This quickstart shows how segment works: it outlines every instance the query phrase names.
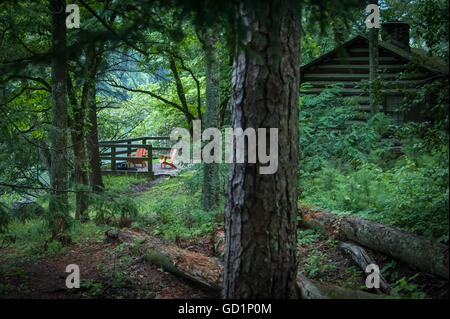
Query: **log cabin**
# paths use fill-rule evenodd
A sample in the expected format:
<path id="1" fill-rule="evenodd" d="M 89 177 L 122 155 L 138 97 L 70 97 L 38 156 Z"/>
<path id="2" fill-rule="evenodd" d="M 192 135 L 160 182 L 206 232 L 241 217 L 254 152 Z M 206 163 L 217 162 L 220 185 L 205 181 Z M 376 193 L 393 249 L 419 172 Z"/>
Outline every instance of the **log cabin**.
<path id="1" fill-rule="evenodd" d="M 431 83 L 437 79 L 448 78 L 448 65 L 439 58 L 428 56 L 426 50 L 411 48 L 409 44 L 409 25 L 401 22 L 388 22 L 381 25 L 381 40 L 378 44 L 379 54 L 379 62 L 378 73 L 381 84 L 378 110 L 393 116 L 399 124 L 405 121 L 423 121 L 428 119 L 422 110 L 425 109 L 423 105 L 414 104 L 408 101 L 408 93 L 413 93 L 424 84 Z M 325 88 L 340 83 L 342 88 L 340 94 L 346 97 L 356 97 L 361 111 L 370 114 L 368 85 L 369 75 L 369 40 L 364 36 L 358 35 L 347 42 L 301 67 L 301 81 L 302 85 L 301 94 L 320 94 Z M 364 116 L 354 120 L 359 121 L 369 118 Z M 410 105 L 406 109 L 402 106 L 406 104 Z"/>

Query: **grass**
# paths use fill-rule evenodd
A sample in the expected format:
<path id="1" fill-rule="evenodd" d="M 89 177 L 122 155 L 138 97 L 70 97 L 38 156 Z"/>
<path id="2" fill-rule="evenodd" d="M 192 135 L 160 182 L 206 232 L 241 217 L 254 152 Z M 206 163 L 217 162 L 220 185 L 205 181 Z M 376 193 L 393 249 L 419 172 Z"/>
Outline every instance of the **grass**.
<path id="1" fill-rule="evenodd" d="M 192 181 L 196 177 L 195 172 L 187 171 L 174 178 L 167 179 L 154 186 L 149 190 L 140 194 L 135 198 L 140 215 L 147 215 L 154 216 L 153 235 L 161 235 L 167 239 L 171 240 L 180 239 L 188 239 L 193 240 L 198 237 L 212 232 L 223 219 L 222 211 L 205 212 L 201 208 L 201 188 Z"/>
<path id="2" fill-rule="evenodd" d="M 148 179 L 144 177 L 140 177 L 120 176 L 104 176 L 103 178 L 103 182 L 105 186 L 106 189 L 110 191 L 122 192 L 126 192 L 130 191 L 133 184 L 141 182 L 147 181 Z"/>

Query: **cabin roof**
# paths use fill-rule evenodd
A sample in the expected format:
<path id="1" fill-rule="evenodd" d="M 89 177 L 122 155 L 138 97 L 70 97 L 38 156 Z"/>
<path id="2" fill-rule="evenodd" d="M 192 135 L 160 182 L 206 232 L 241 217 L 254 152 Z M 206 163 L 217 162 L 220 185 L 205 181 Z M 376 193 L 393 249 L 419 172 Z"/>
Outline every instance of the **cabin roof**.
<path id="1" fill-rule="evenodd" d="M 428 71 L 437 75 L 443 75 L 448 76 L 449 68 L 447 64 L 441 59 L 437 57 L 431 57 L 427 56 L 426 51 L 421 49 L 411 48 L 411 50 L 407 51 L 388 42 L 379 41 L 378 45 L 380 49 L 384 49 L 391 54 L 403 60 L 407 60 Z M 332 50 L 313 60 L 307 64 L 301 67 L 301 73 L 306 72 L 312 67 L 320 63 L 329 57 L 338 54 L 340 50 L 350 48 L 356 43 L 363 41 L 368 44 L 368 40 L 365 36 L 359 35 Z"/>

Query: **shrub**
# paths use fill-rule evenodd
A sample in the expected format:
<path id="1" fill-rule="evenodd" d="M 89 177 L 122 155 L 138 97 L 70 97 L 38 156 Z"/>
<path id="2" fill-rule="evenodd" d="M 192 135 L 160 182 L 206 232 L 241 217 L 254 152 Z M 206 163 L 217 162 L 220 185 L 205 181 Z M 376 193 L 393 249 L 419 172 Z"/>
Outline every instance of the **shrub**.
<path id="1" fill-rule="evenodd" d="M 302 97 L 300 119 L 300 142 L 299 184 L 301 200 L 323 208 L 339 212 L 349 212 L 373 220 L 388 224 L 443 242 L 448 242 L 449 192 L 449 159 L 448 134 L 440 129 L 439 123 L 432 125 L 428 123 L 406 123 L 400 126 L 395 125 L 390 117 L 380 113 L 371 118 L 367 123 L 355 124 L 342 131 L 342 124 L 348 119 L 357 114 L 352 100 L 346 101 L 339 97 L 334 87 L 315 97 L 306 96 Z M 404 155 L 395 157 L 390 147 L 396 142 L 400 143 Z M 391 139 L 383 139 L 389 135 Z"/>
<path id="2" fill-rule="evenodd" d="M 153 233 L 156 235 L 161 235 L 170 240 L 181 239 L 194 239 L 198 236 L 206 234 L 214 230 L 217 224 L 223 221 L 223 207 L 220 208 L 216 211 L 208 212 L 201 210 L 201 178 L 199 178 L 200 172 L 189 171 L 182 174 L 175 179 L 168 179 L 155 186 L 148 192 L 141 195 L 138 199 L 141 213 L 156 217 L 152 219 Z"/>
<path id="3" fill-rule="evenodd" d="M 95 223 L 101 224 L 111 220 L 117 220 L 113 218 L 119 216 L 118 226 L 123 226 L 122 222 L 126 224 L 130 221 L 135 220 L 138 215 L 138 211 L 137 206 L 133 199 L 128 196 L 112 191 L 99 194 L 91 194 L 91 204 L 88 210 L 89 213 L 94 215 Z"/>
<path id="4" fill-rule="evenodd" d="M 3 233 L 7 231 L 9 222 L 10 222 L 10 216 L 7 208 L 4 204 L 0 202 L 0 233 Z"/>

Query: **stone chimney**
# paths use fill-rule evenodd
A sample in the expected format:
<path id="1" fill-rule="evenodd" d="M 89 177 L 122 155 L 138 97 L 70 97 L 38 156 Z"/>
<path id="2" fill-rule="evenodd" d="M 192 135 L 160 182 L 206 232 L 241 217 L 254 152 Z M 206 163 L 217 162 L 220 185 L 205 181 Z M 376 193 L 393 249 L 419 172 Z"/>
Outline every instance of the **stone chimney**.
<path id="1" fill-rule="evenodd" d="M 381 29 L 381 33 L 382 41 L 386 42 L 391 43 L 403 49 L 408 51 L 410 50 L 409 41 L 409 24 L 401 22 L 396 21 L 394 22 L 386 22 L 382 24 Z"/>

